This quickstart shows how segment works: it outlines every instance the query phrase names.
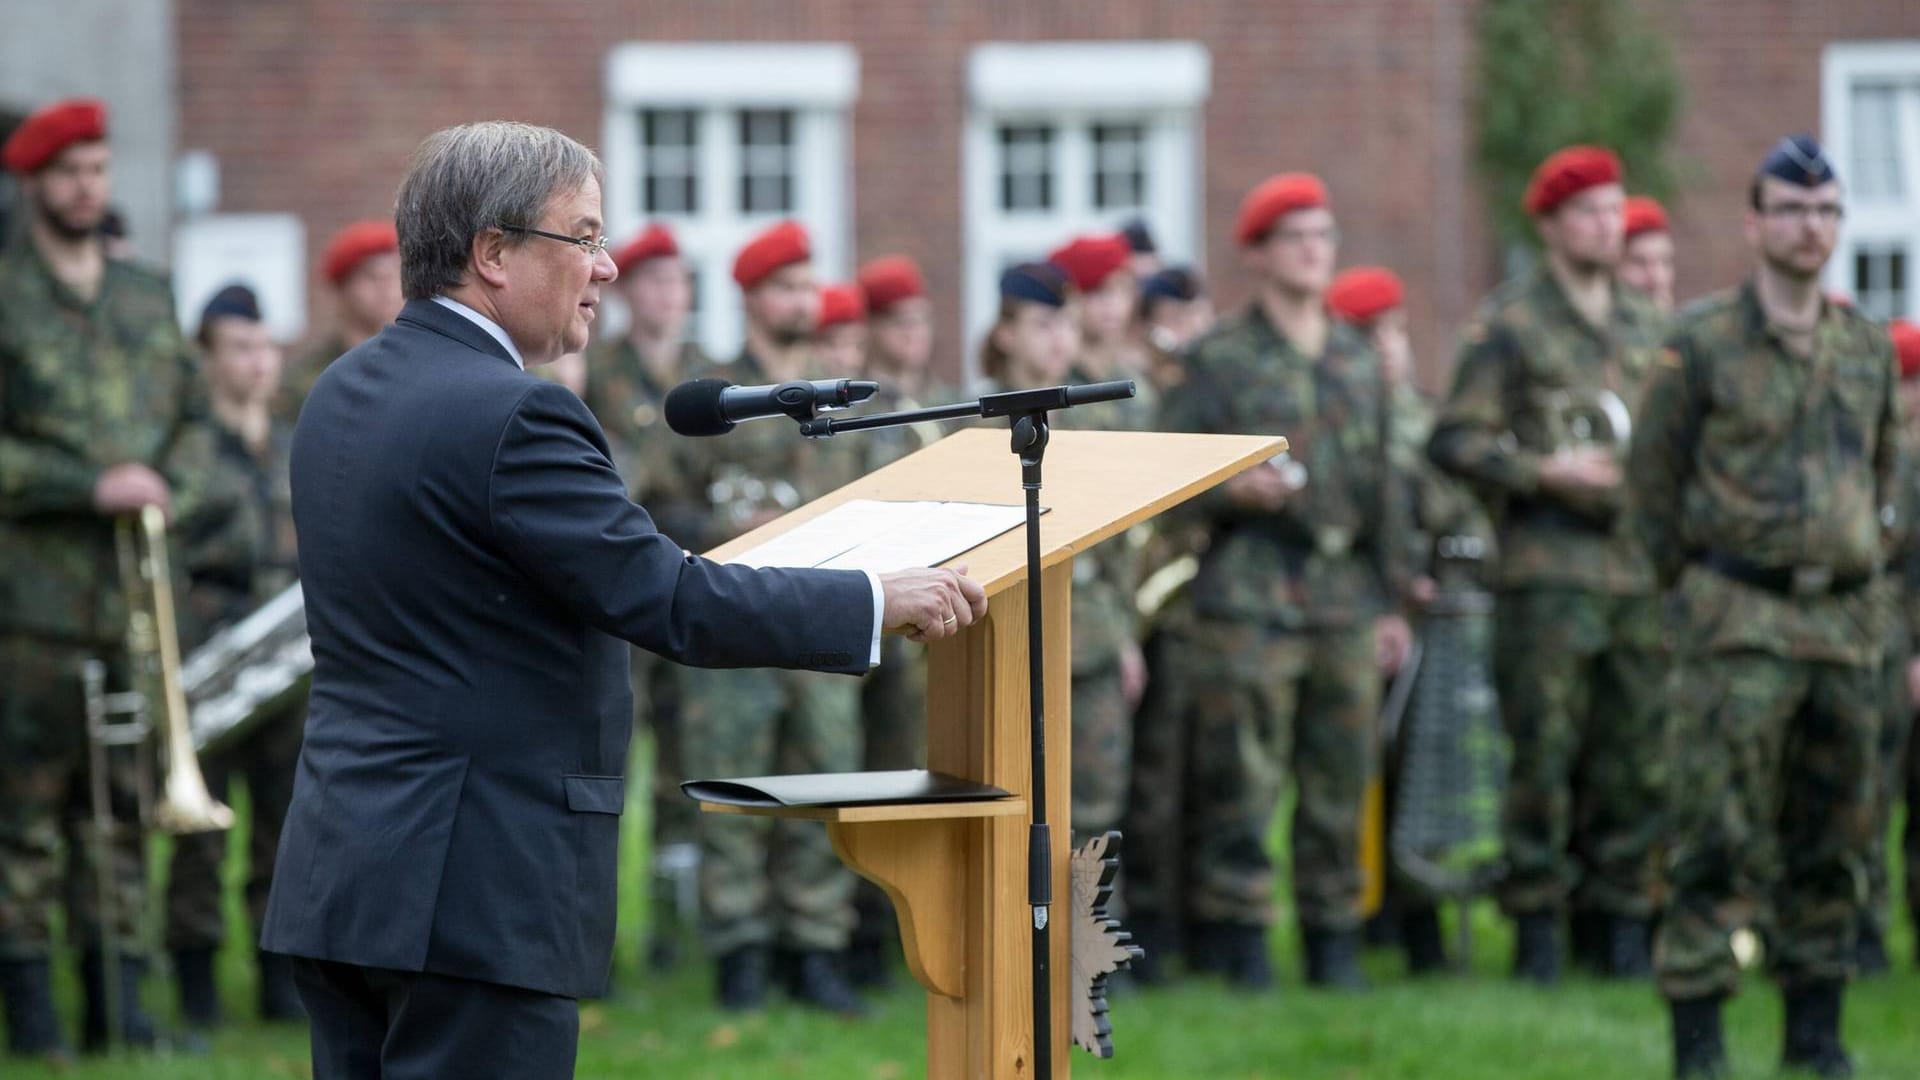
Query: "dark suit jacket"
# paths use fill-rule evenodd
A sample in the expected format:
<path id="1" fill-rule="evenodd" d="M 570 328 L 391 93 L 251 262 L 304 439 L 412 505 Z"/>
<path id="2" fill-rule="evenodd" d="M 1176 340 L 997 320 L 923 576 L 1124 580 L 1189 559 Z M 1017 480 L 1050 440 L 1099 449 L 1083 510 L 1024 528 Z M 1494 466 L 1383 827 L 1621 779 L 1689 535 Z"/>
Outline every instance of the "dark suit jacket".
<path id="1" fill-rule="evenodd" d="M 496 341 L 457 313 L 430 302 L 410 302 L 394 325 L 329 366 L 305 403 L 294 438 L 293 506 L 315 667 L 307 728 L 261 941 L 266 950 L 366 966 L 434 972 L 575 997 L 602 991 L 609 968 L 616 896 L 616 845 L 630 732 L 629 642 L 687 664 L 866 671 L 873 620 L 872 588 L 862 573 L 748 570 L 684 555 L 627 496 L 598 423 L 571 391 L 520 370 Z"/>

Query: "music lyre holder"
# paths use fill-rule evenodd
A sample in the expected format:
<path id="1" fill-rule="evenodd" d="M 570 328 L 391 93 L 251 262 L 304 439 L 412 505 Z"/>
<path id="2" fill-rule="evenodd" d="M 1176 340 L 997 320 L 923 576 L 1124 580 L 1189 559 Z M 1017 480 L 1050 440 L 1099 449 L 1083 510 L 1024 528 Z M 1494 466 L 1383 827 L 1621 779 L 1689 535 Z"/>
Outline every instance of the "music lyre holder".
<path id="1" fill-rule="evenodd" d="M 1042 464 L 1050 436 L 1049 412 L 1074 406 L 1135 397 L 1137 387 L 1130 379 L 1077 386 L 1064 385 L 984 395 L 974 402 L 841 418 L 832 416 L 796 417 L 804 437 L 825 438 L 838 434 L 976 417 L 1009 417 L 1012 452 L 1019 458 L 1025 495 L 1025 530 L 1027 573 L 1031 789 L 1028 845 L 1028 899 L 1032 912 L 1033 1024 L 1036 1080 L 1050 1080 L 1052 1073 L 1050 911 L 1053 902 L 1050 829 L 1047 812 L 1043 642 L 1042 561 L 1040 536 Z"/>

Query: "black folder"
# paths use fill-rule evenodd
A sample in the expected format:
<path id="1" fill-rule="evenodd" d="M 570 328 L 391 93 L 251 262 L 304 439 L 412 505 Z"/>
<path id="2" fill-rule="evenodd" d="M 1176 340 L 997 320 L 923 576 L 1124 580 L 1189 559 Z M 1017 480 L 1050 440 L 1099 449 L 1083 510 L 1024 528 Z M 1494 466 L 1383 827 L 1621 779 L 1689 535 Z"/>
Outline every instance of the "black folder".
<path id="1" fill-rule="evenodd" d="M 925 770 L 882 771 L 790 775 L 685 781 L 681 786 L 686 795 L 701 802 L 748 807 L 829 807 L 934 802 L 984 801 L 1010 797 L 1009 791 L 942 773 Z"/>

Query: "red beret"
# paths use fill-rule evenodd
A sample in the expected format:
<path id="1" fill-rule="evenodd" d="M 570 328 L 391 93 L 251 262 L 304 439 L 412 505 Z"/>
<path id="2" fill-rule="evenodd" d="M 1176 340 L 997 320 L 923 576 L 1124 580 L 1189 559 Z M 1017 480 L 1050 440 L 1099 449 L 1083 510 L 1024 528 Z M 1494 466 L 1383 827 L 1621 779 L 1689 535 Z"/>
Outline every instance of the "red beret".
<path id="1" fill-rule="evenodd" d="M 1905 380 L 1920 376 L 1920 325 L 1903 319 L 1896 319 L 1889 324 L 1889 333 L 1894 344 L 1901 378 Z"/>
<path id="2" fill-rule="evenodd" d="M 1523 208 L 1528 214 L 1536 216 L 1550 213 L 1569 198 L 1593 187 L 1623 182 L 1623 170 L 1620 160 L 1612 151 L 1602 147 L 1575 145 L 1557 151 L 1544 160 L 1535 171 L 1523 197 Z"/>
<path id="3" fill-rule="evenodd" d="M 649 225 L 613 255 L 613 260 L 617 270 L 623 274 L 640 262 L 655 258 L 679 256 L 680 251 L 675 237 L 665 225 L 657 222 Z"/>
<path id="4" fill-rule="evenodd" d="M 1267 179 L 1253 189 L 1242 202 L 1235 227 L 1235 238 L 1241 245 L 1253 245 L 1262 240 L 1282 216 L 1301 210 L 1331 207 L 1331 201 L 1324 183 L 1316 176 L 1306 173 L 1283 173 Z"/>
<path id="5" fill-rule="evenodd" d="M 870 261 L 858 273 L 858 282 L 864 293 L 867 306 L 873 313 L 882 313 L 903 300 L 925 296 L 927 292 L 924 279 L 917 265 L 906 256 L 887 256 Z"/>
<path id="6" fill-rule="evenodd" d="M 1402 306 L 1406 297 L 1403 284 L 1397 275 L 1384 267 L 1364 266 L 1349 269 L 1334 277 L 1326 295 L 1327 306 L 1338 317 L 1353 324 L 1365 325 L 1388 311 Z"/>
<path id="7" fill-rule="evenodd" d="M 322 267 L 325 277 L 337 287 L 367 258 L 400 250 L 396 228 L 390 220 L 368 220 L 346 226 L 332 237 L 322 254 Z"/>
<path id="8" fill-rule="evenodd" d="M 1670 231 L 1668 216 L 1662 205 L 1654 198 L 1643 196 L 1632 196 L 1625 201 L 1625 237 L 1630 238 L 1646 233 L 1664 233 Z"/>
<path id="9" fill-rule="evenodd" d="M 1083 292 L 1097 289 L 1113 274 L 1128 267 L 1132 255 L 1131 246 L 1122 234 L 1110 234 L 1079 237 L 1052 252 L 1047 260 L 1064 271 L 1075 287 Z"/>
<path id="10" fill-rule="evenodd" d="M 857 284 L 848 283 L 823 286 L 820 290 L 820 302 L 817 329 L 824 330 L 835 325 L 860 323 L 865 321 L 867 314 L 867 305 L 863 292 Z"/>
<path id="11" fill-rule="evenodd" d="M 106 138 L 107 111 L 103 101 L 91 98 L 76 98 L 56 102 L 41 109 L 26 118 L 0 148 L 0 163 L 6 170 L 19 174 L 28 174 L 38 171 L 69 146 L 77 143 L 98 141 Z"/>
<path id="12" fill-rule="evenodd" d="M 775 272 L 789 265 L 811 261 L 809 236 L 803 226 L 793 221 L 783 221 L 766 229 L 746 244 L 737 255 L 732 272 L 733 279 L 744 290 L 751 290 Z"/>

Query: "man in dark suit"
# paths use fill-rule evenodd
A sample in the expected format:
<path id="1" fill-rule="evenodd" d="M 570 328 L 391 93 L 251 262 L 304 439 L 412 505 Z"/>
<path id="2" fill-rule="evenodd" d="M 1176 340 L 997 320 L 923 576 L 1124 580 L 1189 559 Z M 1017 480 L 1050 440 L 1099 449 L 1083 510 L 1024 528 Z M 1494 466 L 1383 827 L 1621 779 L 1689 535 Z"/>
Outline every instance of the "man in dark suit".
<path id="1" fill-rule="evenodd" d="M 931 639 L 957 632 L 986 608 L 979 585 L 949 570 L 884 575 L 729 568 L 685 554 L 629 499 L 597 422 L 573 394 L 524 370 L 584 347 L 601 286 L 617 276 L 601 235 L 599 166 L 591 152 L 557 131 L 490 122 L 440 131 L 420 146 L 400 191 L 397 215 L 407 304 L 397 322 L 326 369 L 305 404 L 292 449 L 294 510 L 315 666 L 308 725 L 261 944 L 291 957 L 312 1022 L 316 1078 L 570 1077 L 577 1039 L 577 997 L 602 990 L 609 967 L 614 919 L 616 845 L 631 714 L 628 642 L 691 665 L 786 667 L 859 674 L 876 661 L 882 625 Z"/>

